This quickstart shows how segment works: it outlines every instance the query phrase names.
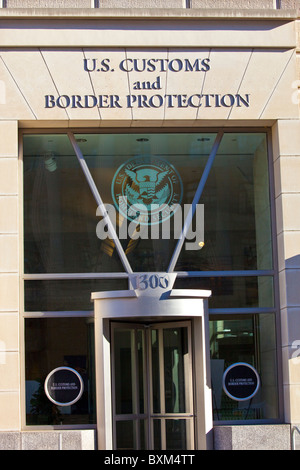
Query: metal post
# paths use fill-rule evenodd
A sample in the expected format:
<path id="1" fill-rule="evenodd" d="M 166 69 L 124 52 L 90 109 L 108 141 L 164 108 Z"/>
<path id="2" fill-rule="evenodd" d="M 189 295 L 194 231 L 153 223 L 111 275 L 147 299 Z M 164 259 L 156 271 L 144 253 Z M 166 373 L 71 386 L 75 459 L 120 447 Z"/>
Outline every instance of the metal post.
<path id="1" fill-rule="evenodd" d="M 122 263 L 127 273 L 131 273 L 133 272 L 116 232 L 115 228 L 112 223 L 110 219 L 95 183 L 85 160 L 80 149 L 72 132 L 68 132 L 68 136 L 72 145 L 80 165 L 89 185 L 93 195 L 97 203 L 99 209 L 103 217 L 107 224 L 108 232 L 110 237 L 114 242 Z"/>

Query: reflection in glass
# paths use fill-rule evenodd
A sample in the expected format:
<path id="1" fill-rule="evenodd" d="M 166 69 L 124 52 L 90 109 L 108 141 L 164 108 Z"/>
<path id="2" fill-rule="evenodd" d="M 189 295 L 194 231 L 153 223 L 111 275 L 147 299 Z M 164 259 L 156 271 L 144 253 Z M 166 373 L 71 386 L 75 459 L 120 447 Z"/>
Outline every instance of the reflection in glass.
<path id="1" fill-rule="evenodd" d="M 76 139 L 104 203 L 110 205 L 115 215 L 113 222 L 133 271 L 167 271 L 186 213 L 183 208 L 192 202 L 214 142 L 217 133 L 164 133 L 158 134 L 77 134 Z M 100 240 L 96 232 L 102 221 L 102 217 L 96 214 L 96 204 L 67 136 L 57 135 L 24 135 L 24 225 L 25 273 L 62 272 L 111 272 L 124 271 L 111 239 Z M 199 202 L 204 206 L 204 238 L 200 249 L 187 250 L 184 245 L 176 267 L 176 271 L 207 271 L 272 269 L 271 224 L 266 133 L 225 133 L 222 140 Z M 114 208 L 119 197 L 131 194 L 131 204 L 160 205 L 172 191 L 181 208 L 174 231 L 175 215 L 168 219 L 170 235 L 164 237 L 160 223 L 152 233 L 153 227 L 132 222 Z M 165 185 L 159 186 L 160 176 L 167 173 Z M 120 180 L 120 190 L 117 195 L 114 184 L 116 180 Z M 178 176 L 179 185 L 171 177 L 172 172 Z M 160 160 L 162 167 L 155 166 Z M 194 232 L 200 228 L 193 227 Z"/>
<path id="2" fill-rule="evenodd" d="M 151 333 L 151 339 L 152 345 L 151 352 L 152 358 L 151 356 L 152 364 L 152 385 L 153 407 L 153 412 L 158 414 L 161 410 L 160 403 L 160 373 L 159 350 L 159 339 L 158 330 L 152 328 Z"/>
<path id="3" fill-rule="evenodd" d="M 182 413 L 186 412 L 186 401 L 185 390 L 187 385 L 185 382 L 185 361 L 184 363 L 185 354 L 188 354 L 187 332 L 187 328 L 169 328 L 163 330 L 164 340 L 164 367 L 165 389 L 165 411 L 168 413 Z"/>
<path id="4" fill-rule="evenodd" d="M 174 289 L 197 289 L 212 290 L 212 295 L 209 299 L 209 308 L 274 308 L 274 282 L 273 277 L 269 276 L 230 277 L 223 276 L 225 277 L 199 277 L 177 278 L 174 285 Z"/>
<path id="5" fill-rule="evenodd" d="M 124 445 L 122 438 L 118 433 L 124 430 L 122 423 L 131 421 L 133 426 L 133 435 L 132 448 L 165 449 L 167 440 L 173 441 L 170 449 L 176 448 L 182 444 L 185 449 L 188 431 L 189 442 L 193 442 L 193 419 L 188 420 L 188 426 L 186 432 L 185 416 L 193 417 L 192 388 L 191 372 L 190 367 L 191 361 L 191 352 L 188 337 L 189 327 L 174 325 L 171 329 L 168 324 L 161 327 L 154 325 L 145 326 L 128 324 L 123 326 L 116 324 L 112 324 L 112 340 L 113 348 L 112 361 L 113 395 L 114 405 L 113 420 L 116 424 L 115 428 L 116 438 L 115 442 Z M 175 416 L 173 421 L 170 416 Z M 128 448 L 129 443 L 123 448 Z"/>
<path id="6" fill-rule="evenodd" d="M 268 165 L 266 135 L 262 133 L 226 133 L 223 137 L 201 197 L 199 203 L 204 205 L 204 246 L 199 250 L 190 251 L 183 249 L 181 253 L 176 267 L 176 271 L 211 271 L 272 269 L 271 221 Z"/>
<path id="7" fill-rule="evenodd" d="M 124 270 L 111 240 L 102 241 L 97 237 L 96 230 L 99 219 L 96 215 L 97 206 L 84 175 L 68 139 L 67 135 L 25 135 L 24 141 L 24 273 L 31 273 L 122 272 Z"/>
<path id="8" fill-rule="evenodd" d="M 273 314 L 261 314 L 259 315 L 233 315 L 211 316 L 210 323 L 211 373 L 212 377 L 213 400 L 214 420 L 274 419 L 278 417 L 277 376 L 275 319 Z M 224 392 L 222 386 L 222 378 L 226 368 L 237 362 L 245 362 L 253 366 L 257 371 L 260 377 L 261 386 L 258 392 L 251 400 L 240 402 L 231 399 Z"/>
<path id="9" fill-rule="evenodd" d="M 128 289 L 128 283 L 126 279 L 74 279 L 72 280 L 40 280 L 25 281 L 25 310 L 29 312 L 40 311 L 92 311 L 94 307 L 91 301 L 91 293 L 94 292 L 124 289 Z"/>

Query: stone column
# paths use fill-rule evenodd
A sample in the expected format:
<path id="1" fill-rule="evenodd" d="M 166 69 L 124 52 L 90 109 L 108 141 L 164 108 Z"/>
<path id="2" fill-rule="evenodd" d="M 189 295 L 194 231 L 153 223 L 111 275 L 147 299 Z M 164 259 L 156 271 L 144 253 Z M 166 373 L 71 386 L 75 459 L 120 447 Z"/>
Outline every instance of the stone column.
<path id="1" fill-rule="evenodd" d="M 279 120 L 273 127 L 273 145 L 277 230 L 279 277 L 279 284 L 282 344 L 284 399 L 284 405 L 285 423 L 300 423 L 300 297 L 300 120 Z"/>
<path id="2" fill-rule="evenodd" d="M 20 429 L 20 394 L 19 339 L 19 247 L 18 180 L 18 121 L 0 121 L 0 417 L 0 431 L 8 430 L 12 431 Z"/>

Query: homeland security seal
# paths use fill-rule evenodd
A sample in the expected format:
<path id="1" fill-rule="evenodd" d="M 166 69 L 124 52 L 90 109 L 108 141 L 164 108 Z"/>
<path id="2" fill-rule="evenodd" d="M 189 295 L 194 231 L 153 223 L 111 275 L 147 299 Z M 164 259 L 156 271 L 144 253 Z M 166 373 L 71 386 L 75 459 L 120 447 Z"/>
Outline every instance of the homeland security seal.
<path id="1" fill-rule="evenodd" d="M 121 214 L 129 220 L 137 222 L 142 225 L 158 224 L 169 218 L 173 215 L 180 204 L 182 199 L 183 189 L 182 181 L 179 174 L 173 165 L 160 158 L 148 156 L 131 158 L 120 166 L 116 172 L 113 179 L 111 188 L 114 205 Z"/>

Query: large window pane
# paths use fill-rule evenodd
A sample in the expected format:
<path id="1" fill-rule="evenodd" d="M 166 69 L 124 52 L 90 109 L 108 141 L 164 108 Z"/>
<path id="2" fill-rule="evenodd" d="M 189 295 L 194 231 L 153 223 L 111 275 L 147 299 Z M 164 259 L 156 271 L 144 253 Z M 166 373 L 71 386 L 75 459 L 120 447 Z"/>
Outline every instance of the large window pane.
<path id="1" fill-rule="evenodd" d="M 266 135 L 262 133 L 226 133 L 223 137 L 199 203 L 204 204 L 204 245 L 201 250 L 188 251 L 183 248 L 176 267 L 176 271 L 186 271 L 199 270 L 204 271 L 273 269 L 272 259 L 271 226 L 269 188 L 269 180 Z"/>
<path id="2" fill-rule="evenodd" d="M 217 133 L 192 133 L 162 134 L 77 134 L 76 138 L 104 203 L 112 208 L 111 216 L 127 257 L 134 271 L 163 271 L 167 269 L 186 215 L 185 209 L 192 202 Z M 117 254 L 113 241 L 108 238 L 101 240 L 105 227 L 100 214 L 96 214 L 96 204 L 67 136 L 63 135 L 25 135 L 24 140 L 24 201 L 25 273 L 54 272 L 114 272 L 123 271 L 123 266 Z M 204 206 L 204 242 L 190 250 L 183 248 L 176 267 L 177 271 L 206 270 L 232 270 L 273 269 L 272 257 L 267 146 L 265 133 L 225 133 L 206 183 L 199 203 Z M 136 222 L 138 211 L 130 215 L 127 208 L 137 205 L 145 206 L 148 212 L 153 205 L 168 207 L 172 204 L 181 206 L 176 213 L 179 217 L 162 215 L 165 224 Z M 128 206 L 118 203 L 121 196 L 128 198 Z M 167 225 L 171 234 L 164 235 L 161 228 Z M 194 231 L 200 228 L 193 226 Z"/>
<path id="3" fill-rule="evenodd" d="M 97 237 L 96 230 L 99 219 L 96 215 L 97 205 L 69 141 L 67 135 L 25 135 L 24 141 L 24 273 L 115 272 L 124 270 L 116 251 L 114 244 L 111 240 L 102 241 Z"/>
<path id="4" fill-rule="evenodd" d="M 274 308 L 274 296 L 273 277 L 269 276 L 227 277 L 228 276 L 220 277 L 209 277 L 211 278 L 201 277 L 177 278 L 174 285 L 174 289 L 202 289 L 211 290 L 212 294 L 209 300 L 209 308 Z"/>
<path id="5" fill-rule="evenodd" d="M 25 319 L 25 356 L 26 378 L 26 425 L 33 425 L 88 424 L 95 423 L 95 384 L 94 361 L 94 327 L 92 319 L 76 318 L 66 318 L 56 319 Z M 48 399 L 44 391 L 44 382 L 49 373 L 58 367 L 68 366 L 80 374 L 84 384 L 84 391 L 79 401 L 69 406 L 57 406 Z"/>
<path id="6" fill-rule="evenodd" d="M 72 280 L 39 280 L 25 281 L 25 311 L 31 312 L 36 311 L 92 311 L 94 306 L 91 300 L 91 293 L 94 292 L 114 290 L 123 290 L 128 288 L 128 281 L 125 279 L 76 279 Z"/>
<path id="7" fill-rule="evenodd" d="M 276 361 L 276 347 L 275 318 L 273 314 L 251 315 L 220 316 L 212 315 L 210 321 L 211 374 L 212 378 L 214 420 L 239 420 L 262 419 L 273 419 L 278 418 L 277 368 Z M 260 377 L 260 387 L 257 393 L 251 400 L 243 401 L 236 401 L 226 395 L 222 387 L 222 378 L 227 367 L 239 362 L 243 362 L 255 367 Z"/>

